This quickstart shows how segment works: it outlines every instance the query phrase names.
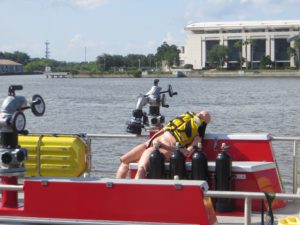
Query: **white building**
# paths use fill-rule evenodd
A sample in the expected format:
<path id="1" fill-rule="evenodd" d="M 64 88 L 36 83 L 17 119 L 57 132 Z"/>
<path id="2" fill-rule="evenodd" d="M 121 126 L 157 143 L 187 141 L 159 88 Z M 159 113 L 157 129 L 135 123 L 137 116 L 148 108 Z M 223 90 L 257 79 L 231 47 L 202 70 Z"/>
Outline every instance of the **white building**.
<path id="1" fill-rule="evenodd" d="M 0 59 L 0 74 L 21 74 L 23 71 L 23 65 L 19 63 L 15 62 L 11 60 L 4 59 Z"/>
<path id="2" fill-rule="evenodd" d="M 263 56 L 270 56 L 274 67 L 294 67 L 294 60 L 290 58 L 287 52 L 288 47 L 293 47 L 294 41 L 289 43 L 286 39 L 299 33 L 300 29 L 300 20 L 288 20 L 286 21 L 260 21 L 226 22 L 193 23 L 185 27 L 185 29 L 188 33 L 186 42 L 184 47 L 182 47 L 180 57 L 181 65 L 192 64 L 194 69 L 201 69 L 208 66 L 207 55 L 214 45 L 221 45 L 228 46 L 229 50 L 228 62 L 225 67 L 232 68 L 239 68 L 240 50 L 233 46 L 238 40 L 246 41 L 255 40 L 253 45 L 249 44 L 242 46 L 242 55 L 254 68 L 259 66 L 260 61 Z M 247 65 L 244 62 L 244 67 Z"/>

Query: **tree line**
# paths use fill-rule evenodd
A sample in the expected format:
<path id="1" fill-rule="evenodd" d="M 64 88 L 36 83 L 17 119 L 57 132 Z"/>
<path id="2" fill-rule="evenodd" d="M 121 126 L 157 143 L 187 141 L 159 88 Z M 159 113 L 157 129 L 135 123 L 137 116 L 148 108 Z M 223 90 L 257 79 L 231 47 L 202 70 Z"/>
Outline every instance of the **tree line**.
<path id="1" fill-rule="evenodd" d="M 163 42 L 161 46 L 158 47 L 155 54 L 142 55 L 144 54 L 129 54 L 125 56 L 119 55 L 102 54 L 96 57 L 95 61 L 87 62 L 74 62 L 58 61 L 53 59 L 39 58 L 32 58 L 26 53 L 16 51 L 12 53 L 4 52 L 0 52 L 0 59 L 8 59 L 22 64 L 24 72 L 29 73 L 40 73 L 44 71 L 46 66 L 51 67 L 51 71 L 69 72 L 74 74 L 79 73 L 87 73 L 91 74 L 104 73 L 126 73 L 129 71 L 135 71 L 139 72 L 143 70 L 155 71 L 160 70 L 163 62 L 170 67 L 179 65 L 179 55 L 180 51 L 176 45 L 170 45 L 166 42 Z"/>
<path id="2" fill-rule="evenodd" d="M 230 51 L 231 50 L 227 47 L 229 46 L 219 45 L 214 45 L 210 51 L 208 53 L 208 58 L 209 66 L 215 68 L 222 69 L 224 66 L 227 61 L 228 63 L 228 58 Z M 242 47 L 245 46 L 250 45 L 251 49 L 251 54 L 253 58 L 254 50 L 254 46 L 256 45 L 256 41 L 254 40 L 239 40 L 234 43 L 234 47 L 238 50 L 239 54 L 238 55 L 239 59 L 238 61 L 240 69 L 244 69 L 243 68 L 244 63 L 246 63 L 246 69 L 248 69 L 250 63 L 250 68 L 253 69 L 253 60 L 250 61 L 252 62 L 247 62 L 245 58 L 242 55 Z M 294 43 L 294 47 L 288 47 L 287 52 L 288 56 L 294 58 L 294 62 L 297 68 L 299 69 L 300 63 L 300 38 L 297 38 Z M 263 68 L 271 68 L 273 63 L 269 55 L 266 55 L 261 57 L 260 62 L 260 67 Z"/>

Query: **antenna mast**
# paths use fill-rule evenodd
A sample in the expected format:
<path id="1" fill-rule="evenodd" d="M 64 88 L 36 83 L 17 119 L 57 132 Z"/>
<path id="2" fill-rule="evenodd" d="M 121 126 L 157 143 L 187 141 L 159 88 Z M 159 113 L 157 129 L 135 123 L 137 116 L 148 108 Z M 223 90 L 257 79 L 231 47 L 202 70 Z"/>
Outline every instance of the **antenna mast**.
<path id="1" fill-rule="evenodd" d="M 48 59 L 49 59 L 50 55 L 49 44 L 50 46 L 50 44 L 47 40 L 45 43 L 46 48 L 45 51 L 45 58 Z"/>

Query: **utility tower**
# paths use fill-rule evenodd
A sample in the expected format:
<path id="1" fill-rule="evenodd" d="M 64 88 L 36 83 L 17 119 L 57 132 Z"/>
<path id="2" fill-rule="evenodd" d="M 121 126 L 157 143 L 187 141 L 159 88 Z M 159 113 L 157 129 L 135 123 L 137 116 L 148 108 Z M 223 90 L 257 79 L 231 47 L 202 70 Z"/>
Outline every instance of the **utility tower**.
<path id="1" fill-rule="evenodd" d="M 45 51 L 45 58 L 48 59 L 49 59 L 50 55 L 49 44 L 50 46 L 50 44 L 47 40 L 45 43 L 46 48 Z"/>

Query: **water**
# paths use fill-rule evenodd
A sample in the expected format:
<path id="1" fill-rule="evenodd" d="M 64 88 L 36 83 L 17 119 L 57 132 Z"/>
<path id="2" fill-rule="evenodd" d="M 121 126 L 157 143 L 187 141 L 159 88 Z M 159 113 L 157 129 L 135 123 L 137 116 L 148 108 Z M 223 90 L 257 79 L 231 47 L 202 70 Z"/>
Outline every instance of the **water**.
<path id="1" fill-rule="evenodd" d="M 300 79 L 296 78 L 190 78 L 183 79 L 167 78 L 161 78 L 159 84 L 165 90 L 168 84 L 172 84 L 174 91 L 180 93 L 172 98 L 167 97 L 167 102 L 171 108 L 162 108 L 162 114 L 166 116 L 167 120 L 189 110 L 193 111 L 206 110 L 210 111 L 212 115 L 212 123 L 207 127 L 207 132 L 219 133 L 230 132 L 264 132 L 279 136 L 300 136 L 300 103 Z M 150 78 L 135 79 L 131 78 L 113 78 L 47 79 L 43 76 L 5 76 L 0 78 L 0 96 L 3 100 L 7 96 L 9 84 L 23 84 L 24 90 L 16 93 L 29 98 L 34 94 L 39 94 L 44 98 L 46 105 L 46 114 L 42 117 L 34 117 L 30 111 L 26 112 L 27 128 L 30 132 L 87 133 L 125 133 L 126 123 L 131 116 L 131 112 L 135 108 L 138 94 L 147 92 L 153 84 L 154 79 Z M 93 159 L 92 164 L 92 175 L 103 177 L 113 177 L 118 166 L 120 156 L 142 140 L 124 139 L 99 139 L 92 142 Z M 274 148 L 281 173 L 284 177 L 283 181 L 290 190 L 292 170 L 292 144 L 282 143 L 275 143 Z"/>

